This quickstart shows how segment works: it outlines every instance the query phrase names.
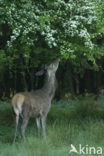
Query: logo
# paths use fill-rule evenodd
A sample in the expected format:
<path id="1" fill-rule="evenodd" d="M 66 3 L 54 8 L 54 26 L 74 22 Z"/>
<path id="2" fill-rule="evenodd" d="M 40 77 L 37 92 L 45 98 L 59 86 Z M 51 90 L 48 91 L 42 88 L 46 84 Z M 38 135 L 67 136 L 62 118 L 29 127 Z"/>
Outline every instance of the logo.
<path id="1" fill-rule="evenodd" d="M 90 155 L 95 154 L 101 155 L 103 152 L 102 147 L 95 147 L 93 146 L 91 147 L 87 145 L 83 146 L 80 144 L 79 145 L 77 148 L 72 144 L 71 143 L 71 148 L 69 152 L 70 153 L 82 154 L 86 155 L 84 154 L 90 154 L 88 155 L 92 154 Z"/>

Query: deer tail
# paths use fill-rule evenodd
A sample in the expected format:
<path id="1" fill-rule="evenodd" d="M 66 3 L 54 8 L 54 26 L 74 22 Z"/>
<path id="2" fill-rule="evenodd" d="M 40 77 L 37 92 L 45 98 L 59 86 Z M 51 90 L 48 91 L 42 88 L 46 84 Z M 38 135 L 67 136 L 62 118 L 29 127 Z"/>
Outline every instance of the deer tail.
<path id="1" fill-rule="evenodd" d="M 18 115 L 22 113 L 22 108 L 24 101 L 25 98 L 24 95 L 20 94 L 16 94 L 16 96 L 15 94 L 12 100 L 12 105 L 14 112 L 17 116 L 20 116 Z"/>

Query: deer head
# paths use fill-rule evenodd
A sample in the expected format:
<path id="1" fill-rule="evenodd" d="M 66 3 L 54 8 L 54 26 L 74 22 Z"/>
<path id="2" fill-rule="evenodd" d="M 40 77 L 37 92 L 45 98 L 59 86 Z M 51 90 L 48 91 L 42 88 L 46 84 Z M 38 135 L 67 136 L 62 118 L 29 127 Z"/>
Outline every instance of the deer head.
<path id="1" fill-rule="evenodd" d="M 52 63 L 47 66 L 47 72 L 49 76 L 49 77 L 53 75 L 53 73 L 54 75 L 57 70 L 60 60 L 59 58 L 57 59 L 52 62 Z"/>
<path id="2" fill-rule="evenodd" d="M 48 73 L 49 77 L 50 77 L 53 73 L 54 75 L 57 70 L 60 60 L 59 58 L 55 60 L 51 63 L 52 64 L 42 66 L 42 69 L 35 74 L 36 76 L 40 76 L 44 74 L 46 71 Z"/>

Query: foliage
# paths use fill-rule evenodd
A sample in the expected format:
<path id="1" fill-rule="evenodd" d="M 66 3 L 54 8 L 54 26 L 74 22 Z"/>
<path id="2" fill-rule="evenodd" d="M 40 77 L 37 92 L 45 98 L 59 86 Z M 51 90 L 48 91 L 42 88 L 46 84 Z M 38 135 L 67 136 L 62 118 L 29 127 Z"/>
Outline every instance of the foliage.
<path id="1" fill-rule="evenodd" d="M 35 66 L 38 60 L 33 58 L 34 54 L 42 54 L 44 50 L 40 49 L 46 47 L 53 50 L 58 49 L 58 55 L 62 54 L 62 57 L 66 58 L 70 58 L 72 63 L 76 66 L 80 66 L 80 61 L 82 65 L 88 66 L 87 60 L 94 61 L 94 51 L 93 53 L 94 44 L 91 39 L 91 34 L 93 34 L 95 30 L 95 23 L 97 22 L 97 18 L 95 12 L 94 2 L 87 0 L 83 1 L 83 0 L 78 1 L 76 0 L 73 3 L 73 0 L 69 1 L 60 0 L 52 1 L 33 1 L 21 0 L 18 2 L 14 1 L 10 2 L 2 0 L 0 3 L 1 9 L 2 10 L 0 14 L 1 18 L 1 36 L 5 37 L 4 36 L 3 31 L 7 31 L 5 42 L 7 49 L 6 49 L 12 61 L 20 58 L 20 54 L 25 60 L 25 63 L 32 59 L 32 63 L 36 61 Z M 4 29 L 3 25 L 7 25 L 8 31 Z M 50 53 L 48 49 L 47 58 Z M 56 54 L 52 54 L 55 55 L 56 58 Z"/>
<path id="2" fill-rule="evenodd" d="M 78 74 L 82 77 L 84 74 L 86 69 L 89 69 L 97 71 L 100 69 L 101 63 L 99 65 L 98 60 L 103 59 L 104 55 L 103 49 L 104 51 L 103 40 L 104 37 L 103 32 L 104 28 L 103 23 L 104 23 L 103 12 L 104 1 L 94 0 L 52 0 L 34 0 L 36 1 L 20 0 L 19 1 L 13 0 L 10 1 L 6 0 L 1 0 L 0 3 L 0 65 L 0 71 L 1 75 L 0 82 L 2 82 L 4 89 L 6 85 L 4 81 L 5 75 L 8 70 L 9 79 L 8 81 L 12 80 L 16 89 L 16 85 L 17 79 L 19 82 L 19 77 L 23 78 L 22 82 L 25 82 L 25 78 L 26 79 L 33 82 L 34 76 L 34 69 L 37 70 L 38 66 L 48 63 L 55 58 L 60 57 L 63 61 L 64 66 L 67 59 L 68 59 L 73 68 L 73 74 L 76 75 Z"/>
<path id="3" fill-rule="evenodd" d="M 95 3 L 95 8 L 97 20 L 96 26 L 96 30 L 91 37 L 92 37 L 92 39 L 96 45 L 96 50 L 95 55 L 96 59 L 103 59 L 104 57 L 104 46 L 103 42 L 104 38 L 104 14 L 103 16 L 104 8 L 104 0 L 100 1 L 102 0 L 96 0 Z M 101 63 L 100 65 L 102 65 Z"/>

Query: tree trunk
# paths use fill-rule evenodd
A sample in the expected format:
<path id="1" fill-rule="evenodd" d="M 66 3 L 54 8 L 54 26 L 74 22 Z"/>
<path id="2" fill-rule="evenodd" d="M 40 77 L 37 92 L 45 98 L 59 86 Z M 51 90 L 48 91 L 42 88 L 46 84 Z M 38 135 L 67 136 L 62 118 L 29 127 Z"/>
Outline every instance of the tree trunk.
<path id="1" fill-rule="evenodd" d="M 80 94 L 80 85 L 79 76 L 77 74 L 75 77 L 76 89 L 76 94 Z"/>
<path id="2" fill-rule="evenodd" d="M 34 69 L 32 69 L 29 73 L 30 77 L 31 89 L 32 91 L 34 88 Z"/>

